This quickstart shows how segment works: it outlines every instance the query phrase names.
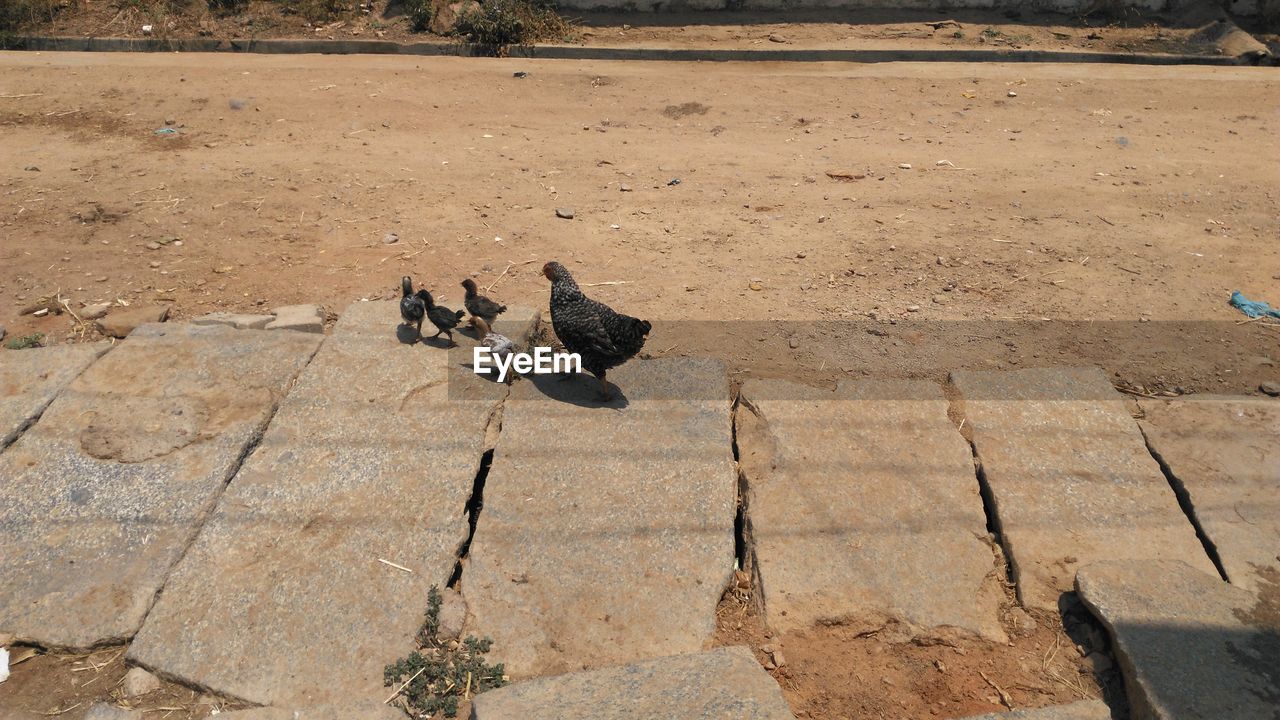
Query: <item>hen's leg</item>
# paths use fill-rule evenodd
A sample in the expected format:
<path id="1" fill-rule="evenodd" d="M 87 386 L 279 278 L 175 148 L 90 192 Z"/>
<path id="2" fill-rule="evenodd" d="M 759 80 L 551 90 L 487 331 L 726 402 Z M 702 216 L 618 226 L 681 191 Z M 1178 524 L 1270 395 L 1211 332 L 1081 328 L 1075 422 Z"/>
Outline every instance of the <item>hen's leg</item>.
<path id="1" fill-rule="evenodd" d="M 600 387 L 598 393 L 598 399 L 605 401 L 611 400 L 613 397 L 610 391 L 608 382 L 606 381 L 605 372 L 601 372 L 598 378 L 600 383 Z"/>

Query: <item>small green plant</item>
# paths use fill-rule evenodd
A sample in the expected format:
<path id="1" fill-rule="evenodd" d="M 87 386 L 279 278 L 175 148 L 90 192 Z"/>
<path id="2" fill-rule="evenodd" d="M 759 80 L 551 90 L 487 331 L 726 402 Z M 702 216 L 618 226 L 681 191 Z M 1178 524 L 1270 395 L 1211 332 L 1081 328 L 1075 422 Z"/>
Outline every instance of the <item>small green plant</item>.
<path id="1" fill-rule="evenodd" d="M 43 345 L 45 337 L 42 333 L 37 332 L 26 336 L 13 338 L 6 343 L 7 348 L 13 350 L 18 350 L 44 346 Z"/>
<path id="2" fill-rule="evenodd" d="M 460 642 L 455 640 L 443 641 L 438 637 L 442 597 L 436 585 L 428 592 L 428 607 L 424 623 L 417 636 L 419 649 L 385 668 L 384 679 L 386 686 L 397 686 L 397 694 L 406 708 L 422 717 L 430 717 L 439 711 L 451 719 L 457 715 L 459 699 L 502 686 L 505 681 L 503 664 L 489 665 L 484 656 L 489 652 L 492 642 L 489 638 L 479 639 L 469 636 Z"/>
<path id="3" fill-rule="evenodd" d="M 403 7 L 413 32 L 424 32 L 429 29 L 434 18 L 435 8 L 432 0 L 403 0 Z"/>
<path id="4" fill-rule="evenodd" d="M 983 29 L 980 34 L 985 37 L 992 38 L 999 38 L 1003 36 L 1002 32 L 992 27 L 988 27 Z"/>
<path id="5" fill-rule="evenodd" d="M 466 12 L 459 18 L 455 32 L 468 42 L 474 44 L 480 53 L 498 56 L 505 55 L 509 47 L 546 39 L 563 39 L 570 34 L 570 23 L 557 13 L 551 0 L 488 0 L 475 9 Z"/>

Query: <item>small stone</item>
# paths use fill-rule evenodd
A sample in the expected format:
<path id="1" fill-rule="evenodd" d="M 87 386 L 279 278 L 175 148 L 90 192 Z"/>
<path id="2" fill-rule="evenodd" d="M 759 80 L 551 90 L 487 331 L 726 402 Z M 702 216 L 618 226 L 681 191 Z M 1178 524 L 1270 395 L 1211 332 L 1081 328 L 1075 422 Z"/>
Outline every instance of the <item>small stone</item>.
<path id="1" fill-rule="evenodd" d="M 572 219 L 576 216 L 573 210 L 569 208 L 555 208 L 555 214 L 558 218 L 565 219 Z"/>
<path id="2" fill-rule="evenodd" d="M 908 170 L 912 169 L 912 165 L 909 163 L 900 163 L 898 166 L 899 169 Z"/>
<path id="3" fill-rule="evenodd" d="M 1026 637 L 1032 635 L 1037 630 L 1038 624 L 1036 620 L 1030 614 L 1020 607 L 1013 607 L 1008 614 L 1008 621 L 1011 626 L 1012 632 L 1015 636 L 1022 637 Z"/>
<path id="4" fill-rule="evenodd" d="M 126 710 L 104 703 L 96 703 L 88 709 L 88 712 L 83 716 L 85 720 L 139 720 L 143 717 L 141 711 Z"/>
<path id="5" fill-rule="evenodd" d="M 160 267 L 161 263 L 158 261 L 151 261 L 148 265 L 152 268 L 156 268 Z"/>
<path id="6" fill-rule="evenodd" d="M 768 36 L 768 40 L 775 43 L 784 44 L 788 42 L 788 39 L 783 35 L 774 33 Z"/>
<path id="7" fill-rule="evenodd" d="M 791 349 L 797 349 L 799 346 L 799 340 L 793 337 L 789 339 L 788 344 Z"/>
<path id="8" fill-rule="evenodd" d="M 171 126 L 175 124 L 176 120 L 172 117 L 164 118 L 164 124 L 167 126 Z"/>
<path id="9" fill-rule="evenodd" d="M 1017 97 L 1017 92 L 1012 90 L 1011 90 L 1007 92 L 1007 96 L 1011 98 Z"/>
<path id="10" fill-rule="evenodd" d="M 35 317 L 43 317 L 49 314 L 49 308 L 41 308 L 31 313 Z"/>
<path id="11" fill-rule="evenodd" d="M 932 302 L 936 304 L 943 305 L 947 304 L 947 296 L 939 294 L 932 297 Z"/>
<path id="12" fill-rule="evenodd" d="M 384 244 L 394 244 L 398 242 L 399 238 L 397 234 L 393 233 L 387 233 L 383 239 Z"/>
<path id="13" fill-rule="evenodd" d="M 749 288 L 754 291 L 761 291 L 763 288 L 763 284 L 760 279 L 756 278 L 751 280 L 749 284 Z"/>
<path id="14" fill-rule="evenodd" d="M 1265 394 L 1273 397 L 1280 396 L 1280 382 L 1270 381 L 1259 384 L 1259 390 Z"/>
<path id="15" fill-rule="evenodd" d="M 117 308 L 112 310 L 104 317 L 96 322 L 102 333 L 109 336 L 119 338 L 127 337 L 134 329 L 143 324 L 163 322 L 167 319 L 169 312 L 169 306 L 141 306 L 143 307 Z"/>
<path id="16" fill-rule="evenodd" d="M 153 241 L 146 243 L 146 248 L 152 250 L 159 250 L 162 246 L 161 244 Z"/>
<path id="17" fill-rule="evenodd" d="M 324 318 L 321 308 L 315 305 L 293 305 L 280 307 L 273 310 L 276 319 L 266 325 L 266 330 L 290 330 L 314 333 L 322 333 Z"/>
<path id="18" fill-rule="evenodd" d="M 906 306 L 907 312 L 919 312 L 921 308 L 919 305 L 913 305 L 915 304 Z"/>
<path id="19" fill-rule="evenodd" d="M 796 258 L 800 259 L 804 259 L 806 257 L 806 253 L 804 252 L 799 252 L 796 254 Z"/>
<path id="20" fill-rule="evenodd" d="M 632 192 L 632 187 L 627 184 L 621 184 L 618 189 L 622 192 Z"/>
<path id="21" fill-rule="evenodd" d="M 24 170 L 30 172 L 40 172 L 40 168 L 33 165 L 25 166 Z"/>
<path id="22" fill-rule="evenodd" d="M 82 320 L 96 320 L 106 315 L 112 306 L 108 303 L 102 303 L 85 306 L 78 314 Z"/>
<path id="23" fill-rule="evenodd" d="M 140 667 L 134 667 L 128 671 L 123 680 L 123 689 L 125 697 L 135 697 L 143 695 L 159 690 L 161 686 L 160 679 Z"/>
<path id="24" fill-rule="evenodd" d="M 946 262 L 944 257 L 940 256 L 939 255 L 936 259 L 936 264 L 939 265 L 945 265 Z"/>
<path id="25" fill-rule="evenodd" d="M 772 662 L 778 667 L 783 667 L 785 664 L 785 659 L 783 654 L 781 650 L 774 650 L 771 654 Z"/>
<path id="26" fill-rule="evenodd" d="M 616 230 L 620 229 L 620 225 L 616 224 L 611 224 L 610 227 L 611 229 Z"/>
<path id="27" fill-rule="evenodd" d="M 1098 652 L 1091 652 L 1085 658 L 1086 663 L 1090 666 L 1095 674 L 1101 674 L 1110 670 L 1114 667 L 1114 663 L 1109 657 L 1102 653 Z"/>

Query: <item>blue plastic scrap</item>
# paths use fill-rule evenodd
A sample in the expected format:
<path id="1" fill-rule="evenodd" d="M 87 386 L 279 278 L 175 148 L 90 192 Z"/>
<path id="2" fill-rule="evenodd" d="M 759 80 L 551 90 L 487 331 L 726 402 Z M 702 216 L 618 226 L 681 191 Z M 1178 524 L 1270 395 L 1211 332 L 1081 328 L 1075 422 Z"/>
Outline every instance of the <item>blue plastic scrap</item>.
<path id="1" fill-rule="evenodd" d="M 1233 291 L 1229 303 L 1251 318 L 1266 317 L 1280 318 L 1280 310 L 1271 307 L 1268 303 L 1260 301 L 1253 301 L 1246 298 L 1238 291 Z"/>

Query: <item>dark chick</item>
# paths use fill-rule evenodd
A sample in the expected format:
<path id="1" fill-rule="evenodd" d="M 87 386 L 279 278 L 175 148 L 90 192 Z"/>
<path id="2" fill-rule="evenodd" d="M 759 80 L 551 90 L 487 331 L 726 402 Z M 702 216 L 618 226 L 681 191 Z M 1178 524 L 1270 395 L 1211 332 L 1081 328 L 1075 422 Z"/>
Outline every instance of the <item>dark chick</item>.
<path id="1" fill-rule="evenodd" d="M 505 305 L 501 305 L 485 296 L 478 294 L 476 283 L 471 279 L 466 279 L 461 284 L 465 291 L 464 306 L 471 315 L 482 319 L 492 326 L 498 316 L 507 309 Z"/>
<path id="2" fill-rule="evenodd" d="M 606 374 L 608 369 L 618 366 L 637 354 L 643 346 L 651 327 L 649 322 L 615 312 L 609 307 L 584 295 L 568 271 L 560 263 L 552 261 L 544 266 L 543 273 L 552 283 L 550 307 L 554 331 L 567 351 L 580 355 L 583 368 L 600 380 L 600 396 L 606 399 L 610 397 Z"/>
<path id="3" fill-rule="evenodd" d="M 426 313 L 427 304 L 426 300 L 430 297 L 426 290 L 419 290 L 415 294 L 410 276 L 404 276 L 401 281 L 402 297 L 400 303 L 400 310 L 402 318 L 405 324 L 414 326 L 421 337 L 421 326 Z"/>
<path id="4" fill-rule="evenodd" d="M 465 312 L 460 310 L 455 312 L 443 306 L 435 304 L 429 292 L 423 291 L 427 318 L 438 330 L 431 338 L 437 337 L 442 333 L 446 334 L 451 347 L 457 345 L 452 336 L 452 329 L 456 327 L 464 316 Z"/>

